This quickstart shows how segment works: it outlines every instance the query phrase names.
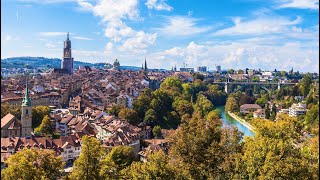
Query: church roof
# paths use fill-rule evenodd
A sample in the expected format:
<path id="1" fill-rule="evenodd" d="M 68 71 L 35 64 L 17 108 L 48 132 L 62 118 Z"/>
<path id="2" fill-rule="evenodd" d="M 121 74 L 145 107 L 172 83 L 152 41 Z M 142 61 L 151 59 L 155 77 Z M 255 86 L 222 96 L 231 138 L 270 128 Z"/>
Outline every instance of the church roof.
<path id="1" fill-rule="evenodd" d="M 22 106 L 31 106 L 31 101 L 29 97 L 28 82 L 28 80 L 26 80 L 26 88 L 25 97 L 22 103 Z"/>
<path id="2" fill-rule="evenodd" d="M 22 125 L 20 123 L 19 121 L 15 119 L 15 116 L 9 113 L 1 119 L 1 129 L 6 126 L 10 123 L 9 127 L 8 128 L 14 129 Z"/>

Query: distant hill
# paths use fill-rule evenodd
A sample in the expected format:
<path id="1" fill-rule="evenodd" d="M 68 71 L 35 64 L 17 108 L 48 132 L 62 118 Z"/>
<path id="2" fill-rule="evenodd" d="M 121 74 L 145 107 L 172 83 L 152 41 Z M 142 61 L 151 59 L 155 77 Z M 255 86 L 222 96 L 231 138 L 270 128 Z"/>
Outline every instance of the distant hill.
<path id="1" fill-rule="evenodd" d="M 41 68 L 60 68 L 61 66 L 61 59 L 55 58 L 35 57 L 13 57 L 11 58 L 1 59 L 1 67 L 4 68 L 36 68 L 34 67 Z M 74 64 L 74 68 L 78 68 L 80 66 L 92 66 L 95 64 L 90 63 L 75 61 Z"/>
<path id="2" fill-rule="evenodd" d="M 57 58 L 34 57 L 33 57 L 13 57 L 9 58 L 1 59 L 1 67 L 4 68 L 28 68 L 32 69 L 33 68 L 60 68 L 61 66 L 61 59 Z M 74 61 L 74 68 L 77 69 L 81 66 L 87 66 L 99 68 L 103 68 L 105 64 L 106 63 L 91 63 L 76 61 Z M 120 66 L 120 69 L 125 70 L 132 70 L 136 71 L 141 69 L 140 67 L 130 66 Z"/>

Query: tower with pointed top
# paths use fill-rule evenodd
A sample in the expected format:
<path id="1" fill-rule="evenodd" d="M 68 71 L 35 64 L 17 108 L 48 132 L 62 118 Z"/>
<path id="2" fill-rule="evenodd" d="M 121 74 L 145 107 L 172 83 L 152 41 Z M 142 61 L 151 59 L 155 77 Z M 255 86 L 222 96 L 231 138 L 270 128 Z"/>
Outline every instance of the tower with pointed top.
<path id="1" fill-rule="evenodd" d="M 32 128 L 32 110 L 31 101 L 29 97 L 28 82 L 28 80 L 26 80 L 26 87 L 24 100 L 22 101 L 21 110 L 21 136 L 24 137 L 29 137 L 31 136 Z"/>
<path id="2" fill-rule="evenodd" d="M 147 62 L 145 57 L 145 63 L 144 70 L 147 71 L 148 70 L 147 66 Z"/>
<path id="3" fill-rule="evenodd" d="M 69 74 L 73 74 L 73 70 L 74 60 L 72 57 L 71 50 L 71 41 L 69 39 L 69 33 L 67 33 L 67 38 L 65 42 L 64 40 L 63 60 L 62 58 L 61 69 L 62 69 L 66 70 Z"/>

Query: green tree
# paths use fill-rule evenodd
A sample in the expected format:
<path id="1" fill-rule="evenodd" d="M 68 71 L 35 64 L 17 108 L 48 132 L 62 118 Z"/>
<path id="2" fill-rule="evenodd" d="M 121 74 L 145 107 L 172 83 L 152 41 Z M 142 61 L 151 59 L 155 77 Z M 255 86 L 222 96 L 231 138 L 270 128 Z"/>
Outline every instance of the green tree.
<path id="1" fill-rule="evenodd" d="M 267 100 L 266 96 L 262 96 L 262 97 L 257 99 L 255 102 L 255 103 L 259 105 L 263 108 L 265 108 L 265 107 L 268 102 L 268 98 Z"/>
<path id="2" fill-rule="evenodd" d="M 149 111 L 146 111 L 144 119 L 145 122 L 149 123 L 153 122 L 157 122 L 157 114 L 155 110 L 151 109 L 147 110 Z"/>
<path id="3" fill-rule="evenodd" d="M 156 125 L 152 130 L 153 136 L 157 138 L 160 138 L 162 134 L 161 133 L 161 127 L 158 125 Z"/>
<path id="4" fill-rule="evenodd" d="M 182 91 L 182 81 L 178 78 L 174 77 L 170 76 L 172 77 L 168 77 L 161 83 L 160 87 L 160 91 L 161 90 L 169 94 L 172 98 L 176 96 L 180 96 L 179 95 Z"/>
<path id="5" fill-rule="evenodd" d="M 187 114 L 191 115 L 193 111 L 193 108 L 191 103 L 186 100 L 182 99 L 176 99 L 173 103 L 173 107 L 176 112 L 181 116 L 185 115 L 183 114 Z"/>
<path id="6" fill-rule="evenodd" d="M 137 112 L 131 109 L 125 108 L 124 108 L 120 110 L 119 115 L 118 113 L 119 118 L 127 120 L 130 124 L 134 124 L 135 125 L 140 123 L 140 119 Z"/>
<path id="7" fill-rule="evenodd" d="M 138 114 L 141 120 L 142 119 L 143 119 L 145 115 L 145 112 L 149 109 L 152 96 L 152 93 L 150 89 L 145 89 L 145 91 L 139 95 L 139 97 L 133 103 L 133 110 L 135 110 Z"/>
<path id="8" fill-rule="evenodd" d="M 116 146 L 107 154 L 106 158 L 101 161 L 101 165 L 100 176 L 101 179 L 121 179 L 123 175 L 121 171 L 127 167 L 131 165 L 135 158 L 133 148 L 128 146 Z"/>
<path id="9" fill-rule="evenodd" d="M 102 155 L 102 151 L 101 149 L 100 142 L 94 137 L 90 137 L 86 135 L 82 137 L 81 148 L 81 153 L 79 157 L 74 163 L 72 170 L 71 176 L 71 179 L 80 180 L 84 179 L 87 180 L 95 180 L 100 179 L 99 173 L 101 168 L 100 160 Z"/>
<path id="10" fill-rule="evenodd" d="M 153 97 L 154 97 L 151 102 L 150 105 L 152 109 L 157 110 L 157 115 L 158 115 L 157 119 L 161 121 L 161 119 L 162 121 L 167 114 L 167 113 L 173 110 L 172 105 L 173 100 L 172 99 L 170 95 L 165 91 L 158 89 L 157 90 L 153 92 Z"/>
<path id="11" fill-rule="evenodd" d="M 318 134 L 316 133 L 318 132 L 317 130 L 319 127 L 319 104 L 316 105 L 315 105 L 309 110 L 308 110 L 304 118 L 304 122 L 303 122 L 305 129 L 306 130 L 310 132 Z"/>
<path id="12" fill-rule="evenodd" d="M 129 179 L 142 180 L 146 179 L 148 180 L 155 179 L 159 180 L 178 179 L 187 179 L 185 178 L 181 178 L 183 177 L 170 162 L 168 157 L 164 154 L 164 152 L 160 150 L 161 151 L 155 152 L 152 154 L 148 155 L 148 160 L 146 163 L 138 162 L 133 162 L 130 167 L 126 169 L 125 173 L 126 175 L 124 179 Z"/>
<path id="13" fill-rule="evenodd" d="M 225 105 L 226 111 L 235 112 L 239 111 L 239 107 L 237 101 L 233 96 L 229 96 L 227 99 L 226 106 Z"/>
<path id="14" fill-rule="evenodd" d="M 47 114 L 48 116 L 50 112 L 50 108 L 47 106 L 37 106 L 32 108 L 32 124 L 33 128 L 38 127 L 41 123 L 43 119 Z"/>
<path id="15" fill-rule="evenodd" d="M 199 94 L 196 102 L 194 106 L 195 111 L 201 112 L 200 113 L 203 118 L 209 111 L 213 110 L 213 105 L 207 98 L 207 97 L 201 94 Z"/>
<path id="16" fill-rule="evenodd" d="M 181 124 L 174 134 L 174 135 L 170 137 L 170 158 L 174 160 L 174 163 L 177 168 L 182 171 L 181 173 L 186 175 L 190 179 L 232 179 L 234 164 L 233 158 L 235 154 L 240 153 L 241 149 L 241 142 L 242 134 L 235 129 L 222 128 L 222 123 L 218 115 L 213 115 L 214 112 L 210 113 L 206 119 L 202 119 L 200 113 L 195 112 L 191 119 Z"/>
<path id="17" fill-rule="evenodd" d="M 15 106 L 11 105 L 8 103 L 1 103 L 1 118 L 2 118 L 8 114 L 9 113 L 13 115 L 18 119 L 22 118 L 21 117 L 20 107 L 19 106 Z"/>
<path id="18" fill-rule="evenodd" d="M 309 94 L 310 88 L 310 86 L 312 82 L 311 76 L 307 74 L 308 75 L 305 75 L 302 79 L 300 83 L 300 89 L 303 96 L 305 97 Z"/>
<path id="19" fill-rule="evenodd" d="M 269 105 L 267 102 L 265 109 L 265 117 L 266 119 L 270 119 L 270 110 Z"/>
<path id="20" fill-rule="evenodd" d="M 108 109 L 108 113 L 115 116 L 118 116 L 119 112 L 123 109 L 126 108 L 120 105 L 113 105 L 109 111 Z"/>
<path id="21" fill-rule="evenodd" d="M 299 130 L 296 126 L 297 122 L 297 118 L 292 118 L 286 115 L 281 115 L 276 122 L 265 120 L 257 120 L 255 126 L 257 130 L 254 137 L 246 137 L 243 149 L 243 155 L 239 161 L 238 159 L 238 169 L 236 169 L 243 179 L 301 179 L 310 179 L 314 176 L 309 168 L 308 160 L 303 157 L 301 149 L 294 144 L 299 137 Z"/>
<path id="22" fill-rule="evenodd" d="M 202 81 L 204 80 L 204 75 L 199 73 L 194 73 L 193 76 L 194 79 L 198 79 Z"/>
<path id="23" fill-rule="evenodd" d="M 43 119 L 41 123 L 35 130 L 36 133 L 44 134 L 48 135 L 52 135 L 54 131 L 54 129 L 52 125 L 52 123 L 48 115 L 46 115 Z"/>
<path id="24" fill-rule="evenodd" d="M 50 179 L 54 180 L 59 178 L 63 169 L 65 164 L 61 157 L 57 157 L 54 151 L 52 150 L 33 148 L 29 149 L 26 148 L 21 151 L 17 152 L 17 153 L 10 156 L 6 161 L 8 168 L 1 170 L 1 178 L 5 180 L 18 179 Z"/>

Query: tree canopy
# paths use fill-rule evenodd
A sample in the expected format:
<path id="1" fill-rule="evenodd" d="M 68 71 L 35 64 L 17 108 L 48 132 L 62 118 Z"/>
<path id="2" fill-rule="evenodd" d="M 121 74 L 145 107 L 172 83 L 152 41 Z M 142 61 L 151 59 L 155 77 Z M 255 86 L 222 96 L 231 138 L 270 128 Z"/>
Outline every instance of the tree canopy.
<path id="1" fill-rule="evenodd" d="M 26 148 L 21 151 L 17 152 L 17 153 L 10 156 L 6 161 L 8 168 L 1 170 L 1 178 L 5 180 L 18 179 L 50 179 L 54 180 L 60 178 L 65 164 L 61 157 L 57 157 L 54 151 L 52 150 L 33 148 L 29 149 Z"/>

